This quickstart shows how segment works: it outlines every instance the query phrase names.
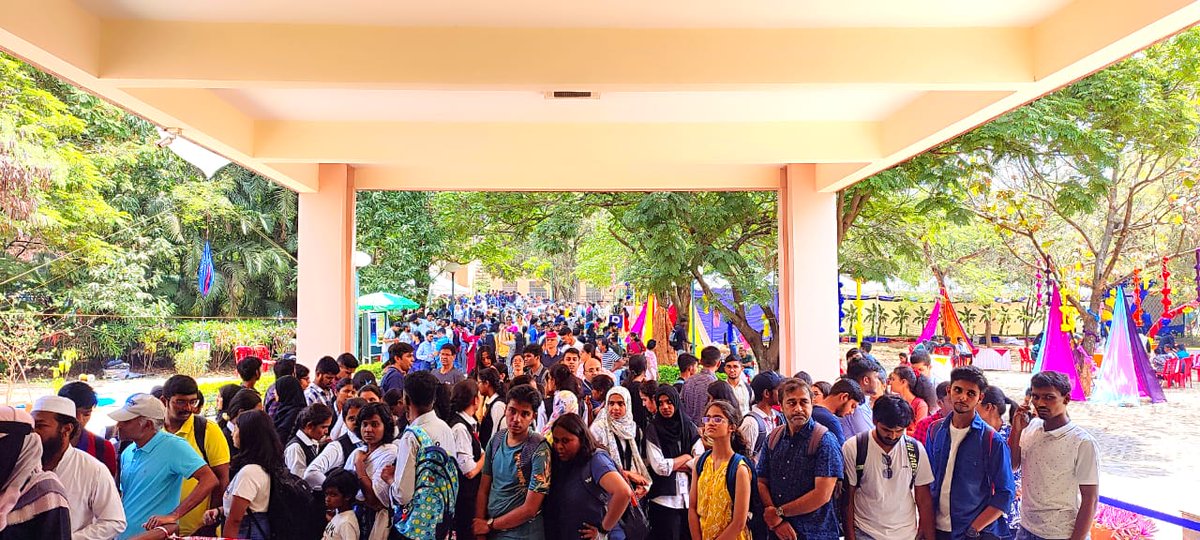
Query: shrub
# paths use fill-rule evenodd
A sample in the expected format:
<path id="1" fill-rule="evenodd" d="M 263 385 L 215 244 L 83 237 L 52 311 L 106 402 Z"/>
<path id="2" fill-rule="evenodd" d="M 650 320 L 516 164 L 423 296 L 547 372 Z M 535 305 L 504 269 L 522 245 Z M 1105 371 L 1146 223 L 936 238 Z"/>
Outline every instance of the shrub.
<path id="1" fill-rule="evenodd" d="M 672 384 L 679 379 L 679 369 L 675 366 L 664 366 L 660 365 L 658 368 L 658 382 L 665 384 Z"/>
<path id="2" fill-rule="evenodd" d="M 211 356 L 209 351 L 205 351 L 193 349 L 186 349 L 176 354 L 174 359 L 176 372 L 185 375 L 196 378 L 207 372 Z"/>

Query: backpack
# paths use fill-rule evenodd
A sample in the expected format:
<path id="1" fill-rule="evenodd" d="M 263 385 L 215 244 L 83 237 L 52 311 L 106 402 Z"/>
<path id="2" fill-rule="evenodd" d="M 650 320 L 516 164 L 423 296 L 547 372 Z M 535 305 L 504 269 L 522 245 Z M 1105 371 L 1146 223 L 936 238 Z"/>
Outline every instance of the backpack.
<path id="1" fill-rule="evenodd" d="M 828 430 L 824 425 L 814 421 L 813 430 L 810 436 L 805 455 L 809 458 L 813 458 L 819 449 L 821 441 Z M 786 424 L 777 427 L 767 436 L 765 451 L 772 451 L 776 447 L 788 428 Z M 758 489 L 753 489 L 751 495 L 751 511 L 760 516 L 765 510 L 761 500 L 758 495 Z M 752 521 L 752 530 L 757 528 L 760 534 L 765 535 L 765 531 L 760 530 L 765 524 L 765 520 Z M 840 479 L 831 500 L 835 500 L 840 496 L 842 483 Z"/>
<path id="2" fill-rule="evenodd" d="M 629 504 L 619 520 L 618 523 L 625 535 L 626 540 L 645 540 L 649 535 L 649 522 L 647 517 L 636 498 L 631 498 Z M 585 488 L 606 508 L 610 501 L 610 496 L 600 485 L 599 481 L 591 473 L 591 463 L 588 467 L 588 475 L 585 481 Z M 597 449 L 594 457 L 604 453 L 603 459 L 607 459 L 619 471 L 619 466 L 615 463 L 605 450 Z"/>
<path id="3" fill-rule="evenodd" d="M 755 517 L 761 517 L 764 510 L 761 499 L 758 494 L 757 483 L 757 475 L 754 464 L 745 456 L 735 453 L 729 462 L 726 473 L 726 487 L 731 501 L 736 500 L 736 476 L 739 465 L 745 463 L 750 473 L 750 503 L 747 518 L 747 524 L 752 525 L 756 522 Z M 703 470 L 704 465 L 712 451 L 707 449 L 696 461 L 697 479 Z M 759 522 L 764 521 L 759 518 Z"/>
<path id="4" fill-rule="evenodd" d="M 529 436 L 523 444 L 517 456 L 517 465 L 518 479 L 522 485 L 527 485 L 532 474 L 533 460 L 533 455 L 539 446 L 545 442 L 544 437 L 535 431 L 530 431 Z M 506 441 L 508 429 L 503 429 L 493 435 L 489 443 L 487 455 L 489 460 L 498 455 L 502 441 Z"/>
<path id="5" fill-rule="evenodd" d="M 324 527 L 324 509 L 323 499 L 318 503 L 313 491 L 305 481 L 291 474 L 282 467 L 271 475 L 269 504 L 265 517 L 270 526 L 268 537 L 274 540 L 313 540 L 321 537 Z M 251 520 L 251 526 L 262 532 L 259 520 L 263 514 L 247 510 L 247 514 Z"/>
<path id="6" fill-rule="evenodd" d="M 750 411 L 743 418 L 743 423 L 746 418 L 752 418 L 756 423 L 758 430 L 758 436 L 756 439 L 754 447 L 750 449 L 752 454 L 750 457 L 752 461 L 756 461 L 762 450 L 767 443 L 769 433 L 768 432 L 766 421 L 762 418 Z M 778 421 L 782 415 L 776 411 L 771 411 Z"/>
<path id="7" fill-rule="evenodd" d="M 457 464 L 446 452 L 431 439 L 424 429 L 414 426 L 408 426 L 405 431 L 414 435 L 421 449 L 417 457 L 415 477 L 415 488 L 411 500 L 405 505 L 395 507 L 395 529 L 404 538 L 414 540 L 436 540 L 438 524 L 452 522 L 458 490 L 458 471 Z"/>
<path id="8" fill-rule="evenodd" d="M 205 437 L 208 423 L 207 419 L 201 415 L 193 415 L 194 420 L 193 431 L 194 438 L 202 458 L 207 465 L 207 451 L 205 441 L 206 441 Z"/>
<path id="9" fill-rule="evenodd" d="M 868 442 L 871 432 L 870 430 L 857 435 L 855 439 L 856 443 L 856 452 L 855 469 L 856 473 L 855 482 L 850 484 L 856 488 L 862 485 L 863 477 L 868 450 Z M 908 460 L 912 472 L 909 489 L 913 489 L 915 485 L 916 474 L 919 461 L 919 453 L 917 449 L 915 440 L 906 435 L 901 439 L 905 447 Z"/>

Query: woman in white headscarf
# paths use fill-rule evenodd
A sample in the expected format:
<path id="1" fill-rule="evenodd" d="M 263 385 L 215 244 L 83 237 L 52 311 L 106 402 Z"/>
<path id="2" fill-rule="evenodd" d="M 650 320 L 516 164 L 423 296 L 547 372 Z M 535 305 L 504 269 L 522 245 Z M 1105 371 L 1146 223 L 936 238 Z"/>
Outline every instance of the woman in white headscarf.
<path id="1" fill-rule="evenodd" d="M 551 415 L 542 431 L 543 437 L 550 437 L 555 420 L 564 415 L 570 413 L 579 414 L 579 402 L 577 397 L 573 392 L 566 390 L 559 390 L 554 393 L 553 406 Z"/>
<path id="2" fill-rule="evenodd" d="M 604 410 L 592 424 L 590 430 L 599 448 L 605 449 L 621 469 L 626 478 L 634 488 L 635 497 L 640 498 L 645 495 L 650 483 L 650 473 L 642 457 L 645 441 L 644 434 L 635 421 L 631 411 L 632 403 L 629 391 L 624 387 L 616 386 L 606 394 Z"/>
<path id="3" fill-rule="evenodd" d="M 64 489 L 54 473 L 41 470 L 42 442 L 33 430 L 33 419 L 28 413 L 6 406 L 0 406 L 0 540 L 69 540 L 71 536 L 69 508 Z"/>

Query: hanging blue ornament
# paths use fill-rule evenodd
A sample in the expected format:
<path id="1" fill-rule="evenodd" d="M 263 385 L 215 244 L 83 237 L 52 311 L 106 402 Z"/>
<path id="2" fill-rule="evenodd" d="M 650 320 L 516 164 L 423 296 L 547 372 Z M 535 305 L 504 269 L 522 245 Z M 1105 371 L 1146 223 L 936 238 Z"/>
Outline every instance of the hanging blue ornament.
<path id="1" fill-rule="evenodd" d="M 211 289 L 215 275 L 210 241 L 206 240 L 197 275 L 198 281 L 198 289 L 202 297 L 207 297 Z"/>

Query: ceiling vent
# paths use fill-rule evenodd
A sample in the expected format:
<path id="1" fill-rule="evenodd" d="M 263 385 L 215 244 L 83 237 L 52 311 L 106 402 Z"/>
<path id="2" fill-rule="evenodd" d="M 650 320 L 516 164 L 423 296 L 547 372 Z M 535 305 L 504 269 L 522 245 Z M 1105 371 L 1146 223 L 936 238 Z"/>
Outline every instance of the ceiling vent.
<path id="1" fill-rule="evenodd" d="M 599 95 L 598 93 L 589 91 L 553 91 L 546 94 L 546 99 L 598 99 Z"/>

